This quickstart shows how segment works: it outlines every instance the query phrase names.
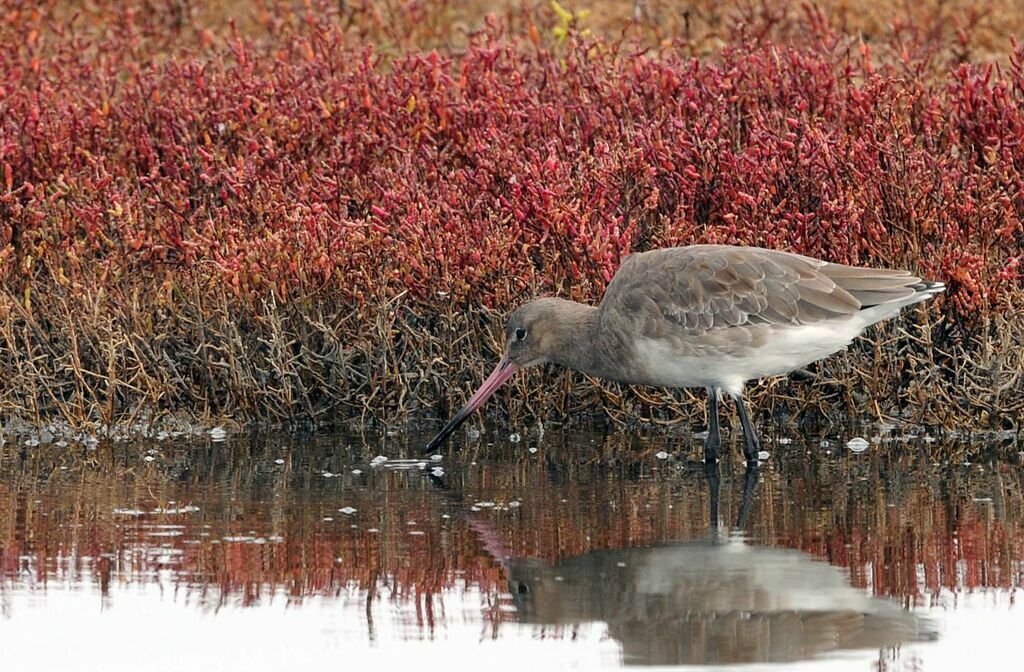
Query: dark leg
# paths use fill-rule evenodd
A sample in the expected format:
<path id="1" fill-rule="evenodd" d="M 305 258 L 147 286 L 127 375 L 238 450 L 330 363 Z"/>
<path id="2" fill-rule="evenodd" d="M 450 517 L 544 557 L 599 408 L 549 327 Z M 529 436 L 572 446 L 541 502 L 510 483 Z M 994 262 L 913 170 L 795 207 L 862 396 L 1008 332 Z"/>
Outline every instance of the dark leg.
<path id="1" fill-rule="evenodd" d="M 708 388 L 709 398 L 708 412 L 709 416 L 708 430 L 708 434 L 704 444 L 704 461 L 710 463 L 717 462 L 721 443 L 719 419 L 719 394 L 717 390 L 713 388 Z"/>
<path id="2" fill-rule="evenodd" d="M 709 516 L 712 529 L 716 529 L 719 527 L 720 491 L 720 468 L 717 462 L 709 462 L 705 462 L 704 469 L 705 475 L 709 488 Z"/>
<path id="3" fill-rule="evenodd" d="M 758 454 L 761 449 L 761 443 L 756 433 L 756 431 L 749 417 L 742 395 L 736 395 L 735 399 L 741 422 L 744 438 L 743 449 L 748 466 L 756 466 L 758 461 Z"/>
<path id="4" fill-rule="evenodd" d="M 754 499 L 756 488 L 759 478 L 759 471 L 756 465 L 747 467 L 744 478 L 744 488 L 742 498 L 740 511 L 737 517 L 736 528 L 742 530 L 745 528 Z"/>

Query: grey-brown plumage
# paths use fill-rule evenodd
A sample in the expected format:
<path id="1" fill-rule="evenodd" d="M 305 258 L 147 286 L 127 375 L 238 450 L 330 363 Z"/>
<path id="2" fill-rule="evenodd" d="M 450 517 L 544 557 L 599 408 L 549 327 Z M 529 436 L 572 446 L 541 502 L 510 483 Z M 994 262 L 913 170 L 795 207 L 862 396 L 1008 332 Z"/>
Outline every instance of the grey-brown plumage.
<path id="1" fill-rule="evenodd" d="M 608 288 L 601 305 L 601 325 L 607 327 L 617 319 L 643 317 L 643 334 L 652 337 L 665 337 L 680 328 L 689 332 L 747 325 L 781 325 L 808 324 L 852 315 L 866 307 L 907 299 L 927 287 L 908 272 L 854 267 L 825 262 L 794 254 L 770 250 L 719 245 L 700 245 L 688 247 L 663 249 L 629 256 Z"/>
<path id="2" fill-rule="evenodd" d="M 551 361 L 599 377 L 628 383 L 672 387 L 706 387 L 710 391 L 712 419 L 705 459 L 716 460 L 719 443 L 717 409 L 720 396 L 726 391 L 737 400 L 746 439 L 744 449 L 748 461 L 755 461 L 760 446 L 741 398 L 746 381 L 792 371 L 844 348 L 868 326 L 897 314 L 904 307 L 927 299 L 945 289 L 941 283 L 923 281 L 907 271 L 852 267 L 781 251 L 722 245 L 698 245 L 649 251 L 627 256 L 597 307 L 554 298 L 534 300 L 515 310 L 506 327 L 507 350 L 500 365 L 467 405 L 427 447 L 432 451 L 517 368 Z"/>

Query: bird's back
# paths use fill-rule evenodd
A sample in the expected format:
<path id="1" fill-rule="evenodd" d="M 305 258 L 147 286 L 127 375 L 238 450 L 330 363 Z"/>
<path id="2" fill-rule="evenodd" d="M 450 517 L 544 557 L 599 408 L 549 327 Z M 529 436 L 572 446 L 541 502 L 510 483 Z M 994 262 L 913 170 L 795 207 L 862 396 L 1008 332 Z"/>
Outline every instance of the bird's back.
<path id="1" fill-rule="evenodd" d="M 707 384 L 711 367 L 728 365 L 730 360 L 768 357 L 763 366 L 743 366 L 733 362 L 732 384 L 738 375 L 750 378 L 786 372 L 839 350 L 868 325 L 896 314 L 902 307 L 925 299 L 943 290 L 942 284 L 925 282 L 907 271 L 846 266 L 791 253 L 760 248 L 719 245 L 698 245 L 654 250 L 628 256 L 609 285 L 600 306 L 599 329 L 606 341 L 633 345 L 631 371 L 645 373 L 630 382 L 686 386 Z"/>

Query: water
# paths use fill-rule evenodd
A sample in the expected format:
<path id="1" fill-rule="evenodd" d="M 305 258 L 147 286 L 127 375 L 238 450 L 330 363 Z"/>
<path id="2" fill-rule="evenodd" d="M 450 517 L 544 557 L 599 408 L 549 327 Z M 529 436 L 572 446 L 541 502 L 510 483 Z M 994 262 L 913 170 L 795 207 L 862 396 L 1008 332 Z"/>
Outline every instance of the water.
<path id="1" fill-rule="evenodd" d="M 1024 483 L 1017 446 L 949 446 L 921 440 L 875 443 L 862 454 L 845 449 L 846 436 L 771 443 L 770 458 L 756 478 L 732 462 L 715 472 L 677 457 L 679 446 L 658 437 L 548 433 L 490 445 L 484 439 L 439 461 L 407 459 L 406 446 L 427 436 L 222 437 L 194 444 L 77 449 L 5 445 L 0 454 L 0 642 L 4 670 L 266 670 L 404 665 L 424 670 L 703 665 L 812 670 L 910 670 L 1013 669 L 1024 620 L 1015 599 L 1024 579 Z M 956 456 L 947 463 L 929 458 L 943 450 Z"/>

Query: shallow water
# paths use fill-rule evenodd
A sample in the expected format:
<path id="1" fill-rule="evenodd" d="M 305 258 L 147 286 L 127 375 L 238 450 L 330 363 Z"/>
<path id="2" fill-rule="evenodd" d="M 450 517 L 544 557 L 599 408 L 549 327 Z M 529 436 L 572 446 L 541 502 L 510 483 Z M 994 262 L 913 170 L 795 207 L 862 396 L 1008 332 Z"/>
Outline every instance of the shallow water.
<path id="1" fill-rule="evenodd" d="M 1016 598 L 1024 579 L 1024 482 L 1018 445 L 946 447 L 922 440 L 873 443 L 861 454 L 845 449 L 846 436 L 822 446 L 818 438 L 767 445 L 771 456 L 756 477 L 731 461 L 716 472 L 661 452 L 698 454 L 692 439 L 548 432 L 542 437 L 483 439 L 438 461 L 396 460 L 427 436 L 230 437 L 227 442 L 81 449 L 5 445 L 0 456 L 0 645 L 4 670 L 270 670 L 372 664 L 454 669 L 711 665 L 765 669 L 888 670 L 1016 669 L 1015 645 L 1024 623 Z M 929 457 L 950 450 L 958 457 L 945 462 Z"/>

